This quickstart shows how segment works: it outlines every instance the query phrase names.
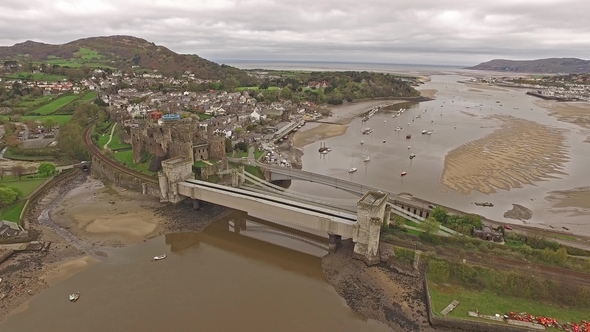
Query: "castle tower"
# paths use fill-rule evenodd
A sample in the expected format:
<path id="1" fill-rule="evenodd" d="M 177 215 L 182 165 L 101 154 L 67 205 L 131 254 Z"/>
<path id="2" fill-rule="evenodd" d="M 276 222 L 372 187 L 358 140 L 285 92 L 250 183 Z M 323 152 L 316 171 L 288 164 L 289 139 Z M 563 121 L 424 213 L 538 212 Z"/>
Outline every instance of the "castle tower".
<path id="1" fill-rule="evenodd" d="M 380 232 L 382 227 L 389 217 L 389 209 L 387 205 L 388 194 L 377 191 L 369 191 L 357 202 L 357 221 L 353 228 L 353 241 L 355 244 L 353 256 L 355 258 L 364 260 L 369 265 L 373 265 L 380 262 L 378 249 L 379 249 Z"/>

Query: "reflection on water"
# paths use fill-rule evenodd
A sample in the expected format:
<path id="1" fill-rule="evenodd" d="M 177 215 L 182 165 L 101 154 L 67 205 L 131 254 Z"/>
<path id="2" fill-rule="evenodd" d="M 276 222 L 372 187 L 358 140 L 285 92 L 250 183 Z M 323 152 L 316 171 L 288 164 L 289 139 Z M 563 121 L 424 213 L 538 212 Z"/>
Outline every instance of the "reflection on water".
<path id="1" fill-rule="evenodd" d="M 241 213 L 236 213 L 219 221 L 200 234 L 190 233 L 171 234 L 150 240 L 138 245 L 111 251 L 109 260 L 91 267 L 41 293 L 30 302 L 28 310 L 10 317 L 0 324 L 0 331 L 158 331 L 309 331 L 326 330 L 353 331 L 390 331 L 386 326 L 355 314 L 326 282 L 321 270 L 321 255 L 326 252 L 325 239 L 295 231 L 290 233 L 285 227 L 278 227 Z M 67 295 L 78 290 L 81 296 L 77 303 L 68 302 Z M 169 256 L 161 261 L 151 262 L 152 256 L 165 253 Z"/>

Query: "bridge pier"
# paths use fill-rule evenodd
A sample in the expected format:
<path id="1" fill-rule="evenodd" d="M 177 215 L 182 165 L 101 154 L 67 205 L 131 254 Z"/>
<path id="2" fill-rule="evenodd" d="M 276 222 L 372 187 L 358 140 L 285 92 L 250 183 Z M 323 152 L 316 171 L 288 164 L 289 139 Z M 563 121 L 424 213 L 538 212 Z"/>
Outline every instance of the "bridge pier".
<path id="1" fill-rule="evenodd" d="M 328 248 L 330 253 L 334 253 L 342 244 L 342 239 L 341 235 L 334 234 L 330 233 L 328 233 L 329 235 L 329 246 Z"/>
<path id="2" fill-rule="evenodd" d="M 175 157 L 162 161 L 162 169 L 158 174 L 160 190 L 160 201 L 165 202 L 178 203 L 186 198 L 178 193 L 178 183 L 187 179 L 194 178 L 194 173 L 192 173 L 192 162 L 189 158 Z"/>
<path id="3" fill-rule="evenodd" d="M 379 251 L 379 242 L 381 227 L 388 221 L 389 215 L 389 209 L 387 208 L 388 194 L 378 191 L 369 191 L 357 202 L 357 221 L 353 228 L 353 242 L 355 243 L 353 255 L 354 258 L 363 260 L 368 265 L 374 265 L 380 263 Z"/>

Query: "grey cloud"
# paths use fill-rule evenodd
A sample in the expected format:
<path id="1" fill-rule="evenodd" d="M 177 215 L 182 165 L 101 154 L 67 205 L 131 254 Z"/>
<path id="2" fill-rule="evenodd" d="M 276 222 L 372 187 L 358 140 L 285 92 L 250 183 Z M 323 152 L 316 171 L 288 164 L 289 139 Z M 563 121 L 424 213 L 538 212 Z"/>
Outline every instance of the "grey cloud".
<path id="1" fill-rule="evenodd" d="M 585 16 L 590 10 L 590 2 L 582 0 L 528 0 L 462 1 L 457 0 L 391 1 L 371 0 L 363 2 L 348 0 L 331 1 L 301 0 L 297 1 L 265 0 L 170 1 L 153 4 L 137 0 L 131 1 L 62 1 L 57 5 L 38 0 L 23 1 L 5 0 L 0 5 L 0 44 L 9 45 L 29 39 L 51 43 L 62 43 L 83 37 L 125 34 L 141 37 L 182 53 L 190 53 L 213 59 L 326 60 L 376 62 L 463 64 L 471 64 L 499 57 L 512 59 L 573 56 L 585 58 L 590 47 L 590 27 Z"/>

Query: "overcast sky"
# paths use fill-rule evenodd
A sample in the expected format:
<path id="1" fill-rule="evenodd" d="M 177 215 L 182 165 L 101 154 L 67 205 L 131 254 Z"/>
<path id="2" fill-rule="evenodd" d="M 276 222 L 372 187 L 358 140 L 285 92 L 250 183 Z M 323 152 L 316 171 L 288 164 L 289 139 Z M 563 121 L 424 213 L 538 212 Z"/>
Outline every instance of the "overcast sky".
<path id="1" fill-rule="evenodd" d="M 590 1 L 584 0 L 373 0 L 159 0 L 152 1 L 125 0 L 0 0 L 0 45 L 11 45 L 28 40 L 59 44 L 86 37 L 114 35 L 132 35 L 167 47 L 176 52 L 195 54 L 214 61 L 237 59 L 252 60 L 289 60 L 469 65 L 496 58 L 513 59 L 532 59 L 550 57 L 567 57 L 590 58 Z"/>

